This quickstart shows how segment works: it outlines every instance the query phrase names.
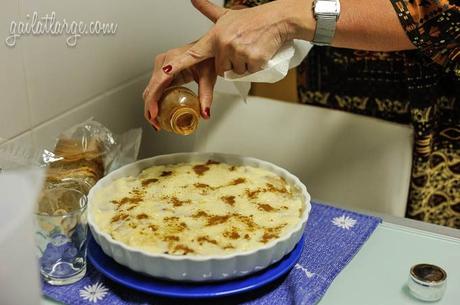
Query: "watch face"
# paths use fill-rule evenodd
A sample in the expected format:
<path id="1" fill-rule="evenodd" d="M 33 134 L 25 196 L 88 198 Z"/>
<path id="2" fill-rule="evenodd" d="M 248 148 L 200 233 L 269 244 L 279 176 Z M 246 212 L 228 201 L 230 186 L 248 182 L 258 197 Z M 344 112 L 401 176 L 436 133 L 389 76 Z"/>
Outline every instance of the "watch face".
<path id="1" fill-rule="evenodd" d="M 338 0 L 336 1 L 316 0 L 314 6 L 314 11 L 315 15 L 332 16 L 338 16 L 340 12 L 340 4 Z"/>

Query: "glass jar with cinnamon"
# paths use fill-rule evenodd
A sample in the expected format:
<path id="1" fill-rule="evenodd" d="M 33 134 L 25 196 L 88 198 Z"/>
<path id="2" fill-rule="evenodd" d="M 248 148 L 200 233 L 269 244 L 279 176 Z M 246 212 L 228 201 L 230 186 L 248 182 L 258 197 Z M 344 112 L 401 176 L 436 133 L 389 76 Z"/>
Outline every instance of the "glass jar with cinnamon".
<path id="1" fill-rule="evenodd" d="M 191 90 L 185 87 L 177 86 L 170 87 L 165 90 L 158 104 L 159 109 L 158 116 L 158 121 L 161 128 L 170 132 L 173 132 L 180 135 L 188 135 L 194 132 L 198 126 L 200 115 L 200 104 L 197 95 Z"/>

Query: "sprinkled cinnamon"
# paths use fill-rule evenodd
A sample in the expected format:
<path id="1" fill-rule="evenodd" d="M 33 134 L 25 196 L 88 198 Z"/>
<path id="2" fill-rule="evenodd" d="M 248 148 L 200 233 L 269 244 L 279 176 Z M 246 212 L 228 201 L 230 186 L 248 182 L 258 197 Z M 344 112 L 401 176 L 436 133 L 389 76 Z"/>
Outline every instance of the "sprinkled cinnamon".
<path id="1" fill-rule="evenodd" d="M 245 192 L 248 198 L 251 199 L 255 199 L 259 196 L 257 195 L 262 191 L 259 189 L 252 191 L 248 189 L 246 189 Z"/>
<path id="2" fill-rule="evenodd" d="M 268 212 L 276 211 L 279 210 L 275 208 L 268 204 L 260 203 L 256 204 L 258 205 L 258 209 L 261 210 Z"/>
<path id="3" fill-rule="evenodd" d="M 194 253 L 195 251 L 184 245 L 180 244 L 179 244 L 175 246 L 173 252 L 182 251 L 184 256 L 185 255 L 186 255 L 190 253 Z"/>
<path id="4" fill-rule="evenodd" d="M 182 232 L 188 228 L 185 222 L 179 222 L 179 217 L 171 216 L 173 217 L 164 217 L 163 220 L 167 225 L 166 230 L 170 233 L 178 233 Z"/>
<path id="5" fill-rule="evenodd" d="M 166 235 L 168 236 L 164 236 L 163 239 L 165 241 L 178 241 L 181 239 L 177 236 L 173 235 Z"/>
<path id="6" fill-rule="evenodd" d="M 205 211 L 199 210 L 199 211 L 191 216 L 194 218 L 205 217 L 209 216 Z"/>
<path id="7" fill-rule="evenodd" d="M 260 241 L 264 243 L 267 243 L 269 240 L 274 239 L 279 237 L 278 234 L 267 232 L 265 232 Z"/>
<path id="8" fill-rule="evenodd" d="M 163 171 L 160 176 L 161 177 L 166 177 L 172 175 L 172 171 Z"/>
<path id="9" fill-rule="evenodd" d="M 264 243 L 265 243 L 272 239 L 278 238 L 281 230 L 283 228 L 288 224 L 286 223 L 284 223 L 275 227 L 267 228 L 264 229 L 265 232 L 260 241 Z"/>
<path id="10" fill-rule="evenodd" d="M 141 185 L 144 187 L 146 187 L 151 184 L 158 182 L 159 180 L 155 178 L 151 178 L 151 179 L 142 180 Z"/>
<path id="11" fill-rule="evenodd" d="M 178 221 L 179 219 L 179 217 L 175 216 L 171 216 L 169 217 L 164 217 L 164 221 L 170 222 L 171 221 Z"/>
<path id="12" fill-rule="evenodd" d="M 234 227 L 233 230 L 229 232 L 229 231 L 224 232 L 223 235 L 225 237 L 236 240 L 236 239 L 240 238 L 240 236 Z"/>
<path id="13" fill-rule="evenodd" d="M 246 179 L 244 178 L 240 178 L 242 177 L 235 179 L 231 182 L 230 181 L 229 185 L 236 185 L 241 184 L 246 182 Z"/>
<path id="14" fill-rule="evenodd" d="M 211 226 L 221 224 L 226 222 L 230 217 L 229 215 L 221 215 L 223 216 L 218 215 L 214 215 L 210 217 L 208 217 L 206 226 Z"/>
<path id="15" fill-rule="evenodd" d="M 127 214 L 123 213 L 120 213 L 116 214 L 116 215 L 112 217 L 111 222 L 116 222 L 120 220 L 124 220 L 128 218 L 130 216 Z"/>
<path id="16" fill-rule="evenodd" d="M 217 165 L 221 163 L 220 162 L 212 160 L 208 160 L 206 163 L 206 165 L 210 165 L 215 164 Z"/>
<path id="17" fill-rule="evenodd" d="M 274 193 L 276 192 L 281 193 L 287 193 L 288 191 L 285 186 L 280 187 L 282 188 L 276 188 L 273 184 L 269 183 L 266 183 L 267 189 L 267 191 Z"/>
<path id="18" fill-rule="evenodd" d="M 193 168 L 194 172 L 198 175 L 200 176 L 204 174 L 205 172 L 209 170 L 209 167 L 203 164 L 198 164 L 200 165 L 195 165 Z"/>
<path id="19" fill-rule="evenodd" d="M 174 207 L 182 206 L 185 203 L 191 203 L 191 200 L 180 200 L 176 197 L 175 196 L 171 198 L 171 202 L 172 202 Z"/>
<path id="20" fill-rule="evenodd" d="M 154 224 L 148 226 L 148 227 L 151 231 L 155 231 L 154 232 L 158 230 L 158 226 L 156 225 L 152 225 Z"/>
<path id="21" fill-rule="evenodd" d="M 121 207 L 121 206 L 129 203 L 130 204 L 137 204 L 142 201 L 143 201 L 143 198 L 141 197 L 125 197 L 119 200 L 112 200 L 111 203 L 118 205 L 118 208 Z"/>
<path id="22" fill-rule="evenodd" d="M 213 239 L 211 239 L 207 236 L 199 236 L 197 239 L 197 240 L 201 246 L 204 242 L 206 242 L 217 245 L 217 241 Z"/>
<path id="23" fill-rule="evenodd" d="M 259 227 L 254 221 L 252 215 L 251 216 L 247 216 L 236 213 L 232 215 L 237 218 L 240 222 L 244 223 L 251 232 Z"/>
<path id="24" fill-rule="evenodd" d="M 225 202 L 225 203 L 230 205 L 233 206 L 234 206 L 235 200 L 235 196 L 224 196 L 220 198 Z"/>
<path id="25" fill-rule="evenodd" d="M 139 197 L 141 197 L 145 194 L 145 190 L 144 190 L 137 188 L 133 188 L 129 193 L 132 195 Z"/>
<path id="26" fill-rule="evenodd" d="M 200 183 L 196 183 L 193 185 L 197 188 L 209 188 L 210 186 L 208 184 Z"/>
<path id="27" fill-rule="evenodd" d="M 141 219 L 147 219 L 149 216 L 147 214 L 143 213 L 139 214 L 135 217 L 140 220 Z"/>

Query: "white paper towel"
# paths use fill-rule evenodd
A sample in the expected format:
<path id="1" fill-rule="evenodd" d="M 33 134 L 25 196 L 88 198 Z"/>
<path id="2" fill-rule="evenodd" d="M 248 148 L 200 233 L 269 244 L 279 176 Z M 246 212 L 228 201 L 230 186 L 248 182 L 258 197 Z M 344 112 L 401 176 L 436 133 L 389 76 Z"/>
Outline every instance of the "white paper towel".
<path id="1" fill-rule="evenodd" d="M 232 71 L 226 71 L 224 74 L 224 79 L 233 82 L 236 88 L 245 101 L 250 89 L 251 82 L 255 82 L 274 83 L 284 78 L 287 74 L 289 69 L 293 68 L 299 65 L 309 52 L 313 45 L 310 42 L 301 40 L 294 40 L 287 43 L 275 54 L 271 60 L 269 60 L 262 70 L 254 73 L 248 73 L 241 75 L 237 74 Z"/>

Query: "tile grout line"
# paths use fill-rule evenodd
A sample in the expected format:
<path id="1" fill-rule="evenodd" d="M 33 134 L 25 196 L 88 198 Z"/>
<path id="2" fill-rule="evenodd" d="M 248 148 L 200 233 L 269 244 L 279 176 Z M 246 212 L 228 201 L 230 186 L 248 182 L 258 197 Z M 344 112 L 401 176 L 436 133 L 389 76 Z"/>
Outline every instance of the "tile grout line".
<path id="1" fill-rule="evenodd" d="M 41 127 L 53 121 L 61 118 L 71 112 L 78 109 L 85 107 L 90 104 L 101 98 L 105 97 L 122 90 L 127 87 L 143 79 L 151 76 L 151 71 L 149 70 L 138 75 L 122 83 L 102 92 L 87 99 L 87 100 L 76 106 L 64 111 L 49 119 L 29 127 L 23 131 L 17 134 L 13 137 L 9 139 L 2 139 L 1 144 L 4 144 L 8 142 L 13 141 L 18 138 L 31 131 L 33 141 L 35 141 L 35 137 L 33 135 L 33 130 Z M 27 89 L 29 117 L 31 115 L 30 110 L 30 95 Z M 25 63 L 23 59 L 23 68 L 25 71 Z"/>
<path id="2" fill-rule="evenodd" d="M 13 139 L 22 135 L 32 130 L 32 124 L 31 101 L 31 97 L 29 85 L 28 76 L 26 68 L 25 53 L 25 45 L 18 46 L 20 49 L 22 69 L 23 74 L 23 78 L 25 86 L 26 99 L 27 109 L 27 113 L 28 128 L 22 132 L 14 136 Z M 23 5 L 22 0 L 17 0 L 17 7 L 18 11 L 17 12 L 18 20 L 19 20 L 23 11 Z M 11 139 L 9 139 L 5 142 L 7 142 Z"/>
<path id="3" fill-rule="evenodd" d="M 55 120 L 59 119 L 64 116 L 71 112 L 80 108 L 86 107 L 88 105 L 104 97 L 112 94 L 122 90 L 135 83 L 145 78 L 150 76 L 151 72 L 146 72 L 130 79 L 117 86 L 116 86 L 88 99 L 82 103 L 63 112 L 47 120 L 30 127 L 23 131 L 17 134 L 13 137 L 9 139 L 1 139 L 4 141 L 0 143 L 3 144 L 8 143 L 20 137 L 29 132 L 31 132 L 33 141 L 35 141 L 35 138 L 32 133 L 34 129 L 37 129 Z"/>
<path id="4" fill-rule="evenodd" d="M 50 119 L 40 123 L 30 128 L 31 130 L 39 128 L 55 120 L 59 119 L 73 111 L 83 108 L 94 102 L 117 92 L 121 91 L 126 88 L 148 76 L 150 74 L 143 74 L 135 77 L 117 86 L 107 90 L 99 94 L 88 99 L 80 104 L 65 111 L 55 116 Z M 141 92 L 139 96 L 141 97 Z"/>

